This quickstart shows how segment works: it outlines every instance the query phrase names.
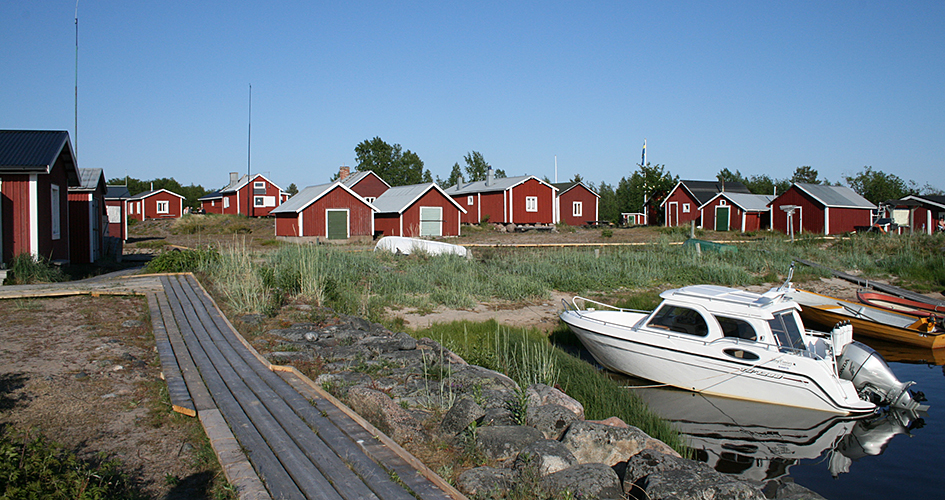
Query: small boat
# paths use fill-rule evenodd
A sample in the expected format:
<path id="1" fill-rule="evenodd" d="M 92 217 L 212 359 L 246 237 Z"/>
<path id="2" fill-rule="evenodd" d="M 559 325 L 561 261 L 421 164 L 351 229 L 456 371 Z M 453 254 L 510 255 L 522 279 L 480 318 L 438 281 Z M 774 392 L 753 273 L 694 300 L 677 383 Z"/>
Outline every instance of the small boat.
<path id="1" fill-rule="evenodd" d="M 429 255 L 453 254 L 463 257 L 468 257 L 467 249 L 462 246 L 443 242 L 406 237 L 392 236 L 381 237 L 375 247 L 375 252 L 379 250 L 386 251 L 396 254 L 408 255 L 412 253 L 417 253 Z"/>
<path id="2" fill-rule="evenodd" d="M 874 291 L 864 290 L 857 290 L 857 297 L 860 302 L 871 306 L 892 311 L 919 317 L 936 317 L 940 323 L 942 318 L 945 315 L 945 306 L 921 302 Z"/>
<path id="3" fill-rule="evenodd" d="M 808 322 L 822 327 L 835 324 L 841 321 L 851 322 L 857 335 L 933 349 L 945 347 L 945 333 L 932 317 L 920 318 L 875 307 L 802 290 L 792 289 L 789 293 L 792 299 L 801 305 L 801 317 Z"/>
<path id="4" fill-rule="evenodd" d="M 885 405 L 913 410 L 919 407 L 919 399 L 908 390 L 914 383 L 899 381 L 880 355 L 864 344 L 852 341 L 853 329 L 849 323 L 838 324 L 830 333 L 807 332 L 798 313 L 800 306 L 787 294 L 792 288 L 789 282 L 764 294 L 711 285 L 695 285 L 663 292 L 661 305 L 652 312 L 623 309 L 580 297 L 573 298 L 560 316 L 596 360 L 607 369 L 694 392 L 830 412 L 846 415 L 867 414 Z"/>

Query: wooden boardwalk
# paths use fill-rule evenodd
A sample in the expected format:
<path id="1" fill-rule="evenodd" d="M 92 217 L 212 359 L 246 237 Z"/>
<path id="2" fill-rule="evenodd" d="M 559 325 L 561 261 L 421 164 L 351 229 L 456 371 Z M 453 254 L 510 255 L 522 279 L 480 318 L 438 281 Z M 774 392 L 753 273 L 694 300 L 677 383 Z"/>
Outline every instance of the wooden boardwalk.
<path id="1" fill-rule="evenodd" d="M 61 289 L 57 294 L 52 287 L 0 291 L 0 298 L 67 295 L 78 293 L 133 293 L 147 296 L 156 344 L 174 410 L 200 418 L 229 482 L 236 487 L 241 499 L 327 499 L 428 500 L 463 499 L 462 495 L 390 439 L 294 369 L 270 365 L 236 331 L 191 274 L 123 278 L 120 283 Z"/>

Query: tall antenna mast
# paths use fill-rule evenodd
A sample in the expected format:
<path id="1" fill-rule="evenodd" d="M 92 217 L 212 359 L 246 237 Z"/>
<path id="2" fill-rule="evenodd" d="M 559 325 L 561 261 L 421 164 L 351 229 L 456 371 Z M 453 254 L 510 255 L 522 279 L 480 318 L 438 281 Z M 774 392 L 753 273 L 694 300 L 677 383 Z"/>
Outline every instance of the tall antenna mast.
<path id="1" fill-rule="evenodd" d="M 249 217 L 251 207 L 252 191 L 250 186 L 251 164 L 251 121 L 252 99 L 251 84 L 249 84 L 249 115 L 248 136 L 247 171 L 247 217 Z"/>
<path id="2" fill-rule="evenodd" d="M 555 183 L 559 182 L 558 181 L 558 179 L 557 172 L 558 174 L 557 163 L 557 158 L 555 154 L 554 158 L 555 162 Z"/>
<path id="3" fill-rule="evenodd" d="M 78 15 L 77 17 L 78 0 L 77 0 L 75 8 L 75 50 L 76 48 L 75 57 L 75 86 L 74 117 L 75 121 L 73 139 L 73 151 L 77 156 L 77 112 L 78 106 L 77 102 L 78 68 Z"/>

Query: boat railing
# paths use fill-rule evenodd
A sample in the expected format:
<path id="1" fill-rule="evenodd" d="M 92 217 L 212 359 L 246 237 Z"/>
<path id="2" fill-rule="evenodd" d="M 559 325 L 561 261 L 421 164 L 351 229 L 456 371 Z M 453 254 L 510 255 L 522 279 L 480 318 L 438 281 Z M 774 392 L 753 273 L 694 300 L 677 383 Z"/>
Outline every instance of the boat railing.
<path id="1" fill-rule="evenodd" d="M 652 311 L 622 308 L 579 296 L 574 296 L 570 304 L 566 299 L 561 299 L 565 309 L 577 312 L 586 311 L 595 309 L 586 307 L 588 303 L 608 309 L 620 312 L 627 312 L 648 314 Z M 583 302 L 583 307 L 578 305 L 578 301 Z"/>

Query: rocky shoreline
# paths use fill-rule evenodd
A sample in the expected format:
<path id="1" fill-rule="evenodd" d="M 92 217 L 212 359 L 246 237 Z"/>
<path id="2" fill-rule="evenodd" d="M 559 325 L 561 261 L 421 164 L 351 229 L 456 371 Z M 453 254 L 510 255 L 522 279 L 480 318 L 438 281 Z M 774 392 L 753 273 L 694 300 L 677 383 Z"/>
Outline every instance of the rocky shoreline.
<path id="1" fill-rule="evenodd" d="M 311 363 L 319 367 L 316 382 L 332 392 L 368 421 L 399 443 L 443 442 L 485 465 L 470 468 L 451 478 L 459 490 L 472 498 L 504 498 L 515 492 L 541 494 L 542 498 L 659 499 L 822 499 L 819 495 L 788 480 L 757 482 L 741 481 L 722 474 L 703 463 L 683 458 L 668 446 L 614 417 L 603 421 L 585 421 L 582 404 L 555 388 L 537 384 L 523 389 L 506 375 L 471 364 L 429 338 L 417 340 L 405 333 L 396 333 L 357 317 L 341 316 L 326 324 L 302 323 L 266 332 L 281 340 L 266 356 L 274 364 Z"/>

